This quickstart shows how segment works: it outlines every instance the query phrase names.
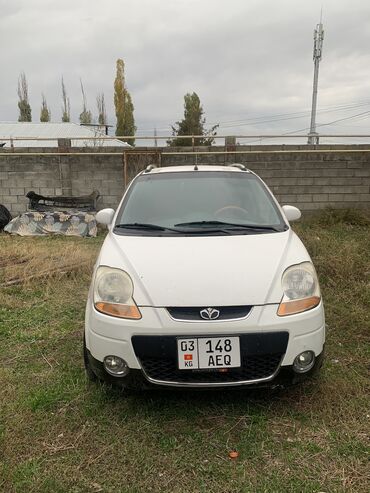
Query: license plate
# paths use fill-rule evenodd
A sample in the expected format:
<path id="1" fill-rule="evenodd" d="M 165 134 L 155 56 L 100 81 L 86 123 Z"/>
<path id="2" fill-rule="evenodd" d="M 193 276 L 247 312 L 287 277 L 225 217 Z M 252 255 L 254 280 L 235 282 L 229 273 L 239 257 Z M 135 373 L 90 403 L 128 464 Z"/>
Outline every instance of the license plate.
<path id="1" fill-rule="evenodd" d="M 240 367 L 240 344 L 239 337 L 213 337 L 209 338 L 203 337 L 201 338 L 180 338 L 177 340 L 178 350 L 178 366 L 180 370 L 207 369 L 230 368 Z"/>

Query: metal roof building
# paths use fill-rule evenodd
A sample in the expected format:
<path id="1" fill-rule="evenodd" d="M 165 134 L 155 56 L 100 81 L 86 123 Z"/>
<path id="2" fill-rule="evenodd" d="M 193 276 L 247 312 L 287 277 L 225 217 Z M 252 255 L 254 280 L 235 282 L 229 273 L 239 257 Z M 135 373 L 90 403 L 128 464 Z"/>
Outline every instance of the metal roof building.
<path id="1" fill-rule="evenodd" d="M 71 147 L 113 147 L 117 146 L 128 147 L 132 146 L 113 137 L 108 139 L 100 139 L 99 137 L 107 137 L 101 126 L 95 128 L 77 124 L 60 122 L 56 123 L 48 122 L 0 122 L 0 146 L 7 148 L 12 147 L 58 147 L 58 139 L 71 139 Z M 76 140 L 73 138 L 84 138 Z M 39 140 L 31 140 L 35 138 Z"/>

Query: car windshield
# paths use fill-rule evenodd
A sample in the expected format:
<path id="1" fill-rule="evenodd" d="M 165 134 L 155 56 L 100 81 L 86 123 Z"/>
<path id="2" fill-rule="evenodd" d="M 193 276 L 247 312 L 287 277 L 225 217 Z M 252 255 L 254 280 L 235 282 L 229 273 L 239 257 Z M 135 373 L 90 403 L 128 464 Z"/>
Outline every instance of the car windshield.
<path id="1" fill-rule="evenodd" d="M 146 234 L 159 235 L 168 234 L 220 232 L 227 234 L 257 233 L 283 231 L 286 226 L 278 209 L 262 181 L 250 172 L 185 171 L 179 172 L 149 173 L 140 175 L 131 186 L 118 213 L 115 225 L 115 232 L 122 234 Z"/>

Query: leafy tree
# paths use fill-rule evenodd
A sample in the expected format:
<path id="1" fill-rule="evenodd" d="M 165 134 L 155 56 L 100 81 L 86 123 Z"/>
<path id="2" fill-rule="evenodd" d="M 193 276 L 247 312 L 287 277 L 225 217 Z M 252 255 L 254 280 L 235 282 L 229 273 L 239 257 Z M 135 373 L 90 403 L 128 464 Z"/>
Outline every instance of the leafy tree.
<path id="1" fill-rule="evenodd" d="M 31 108 L 29 103 L 28 92 L 28 85 L 25 74 L 26 73 L 22 72 L 21 73 L 18 80 L 18 95 L 19 99 L 18 103 L 19 113 L 18 122 L 31 122 L 32 120 Z"/>
<path id="2" fill-rule="evenodd" d="M 124 63 L 122 59 L 118 59 L 116 63 L 116 77 L 114 83 L 114 101 L 116 117 L 117 121 L 116 128 L 116 135 L 125 135 L 124 109 L 125 105 L 125 90 L 124 67 Z"/>
<path id="3" fill-rule="evenodd" d="M 203 116 L 204 112 L 198 96 L 194 91 L 192 94 L 188 93 L 184 96 L 184 118 L 180 121 L 176 122 L 174 126 L 172 126 L 172 135 L 176 137 L 167 141 L 167 144 L 173 146 L 192 146 L 192 139 L 187 139 L 181 138 L 181 136 L 194 135 L 204 136 L 204 138 L 198 138 L 194 139 L 194 144 L 198 146 L 201 145 L 212 145 L 214 141 L 213 137 L 217 134 L 216 130 L 219 125 L 215 125 L 208 130 L 205 129 L 206 118 Z"/>
<path id="4" fill-rule="evenodd" d="M 98 111 L 98 123 L 102 125 L 108 124 L 107 123 L 107 118 L 105 102 L 104 93 L 99 93 L 96 99 L 96 100 Z"/>
<path id="5" fill-rule="evenodd" d="M 62 109 L 62 122 L 70 122 L 70 100 L 68 96 L 67 95 L 66 89 L 64 83 L 63 76 L 61 81 L 62 87 L 62 98 L 63 102 Z"/>
<path id="6" fill-rule="evenodd" d="M 49 107 L 47 106 L 47 102 L 44 94 L 42 94 L 42 102 L 40 114 L 40 122 L 49 122 L 51 118 L 51 113 Z"/>
<path id="7" fill-rule="evenodd" d="M 126 129 L 127 129 L 123 135 L 134 135 L 137 127 L 135 126 L 134 113 L 134 104 L 133 106 L 131 95 L 126 90 L 126 99 L 124 109 L 124 120 Z M 135 145 L 135 139 L 127 139 L 127 143 L 131 145 Z"/>
<path id="8" fill-rule="evenodd" d="M 92 122 L 92 115 L 91 111 L 87 110 L 87 101 L 82 81 L 80 78 L 80 83 L 81 87 L 83 102 L 83 109 L 81 113 L 79 118 L 81 124 L 91 124 Z"/>
<path id="9" fill-rule="evenodd" d="M 116 131 L 116 136 L 123 136 L 134 135 L 136 130 L 134 115 L 134 108 L 131 97 L 125 85 L 124 68 L 124 63 L 122 59 L 118 59 L 116 63 L 116 77 L 114 83 L 114 99 L 115 111 L 117 120 Z M 121 139 L 134 146 L 135 139 Z"/>

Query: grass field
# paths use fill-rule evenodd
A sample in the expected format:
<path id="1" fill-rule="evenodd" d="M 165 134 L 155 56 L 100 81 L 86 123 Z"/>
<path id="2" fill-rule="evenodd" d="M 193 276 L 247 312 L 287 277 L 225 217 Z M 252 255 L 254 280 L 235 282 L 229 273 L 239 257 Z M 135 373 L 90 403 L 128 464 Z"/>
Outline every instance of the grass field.
<path id="1" fill-rule="evenodd" d="M 176 392 L 149 392 L 125 395 L 103 386 L 87 384 L 84 373 L 81 349 L 85 300 L 88 289 L 90 270 L 102 241 L 65 238 L 20 238 L 0 235 L 0 283 L 26 278 L 38 271 L 41 275 L 1 290 L 0 323 L 0 492 L 123 492 L 127 493 L 154 492 L 261 493 L 368 492 L 370 487 L 369 468 L 369 434 L 370 414 L 368 393 L 370 306 L 370 223 L 368 214 L 351 211 L 326 212 L 295 227 L 308 248 L 319 273 L 325 304 L 328 328 L 325 365 L 319 378 L 302 386 L 276 393 L 258 391 Z M 44 270 L 59 263 L 75 263 L 75 259 L 83 259 L 82 267 L 74 267 L 69 274 L 44 275 Z M 230 460 L 228 454 L 234 448 L 240 453 L 238 459 Z"/>

